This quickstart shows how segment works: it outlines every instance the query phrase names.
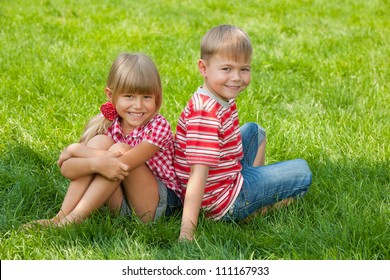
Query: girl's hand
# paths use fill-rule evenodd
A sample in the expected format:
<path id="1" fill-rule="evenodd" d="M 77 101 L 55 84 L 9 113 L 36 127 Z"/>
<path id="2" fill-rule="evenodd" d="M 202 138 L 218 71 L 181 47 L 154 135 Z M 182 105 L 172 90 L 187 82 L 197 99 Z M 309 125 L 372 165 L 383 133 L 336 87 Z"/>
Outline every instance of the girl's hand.
<path id="1" fill-rule="evenodd" d="M 73 157 L 72 150 L 74 145 L 77 145 L 77 143 L 73 144 L 72 144 L 65 148 L 61 153 L 57 162 L 58 166 L 61 167 L 64 161 L 68 160 L 69 158 Z"/>
<path id="2" fill-rule="evenodd" d="M 64 162 L 69 159 L 73 157 L 86 158 L 92 158 L 104 156 L 111 154 L 112 153 L 105 150 L 102 150 L 90 148 L 85 145 L 85 143 L 73 143 L 64 149 L 60 155 L 59 159 L 57 163 L 60 168 Z"/>
<path id="3" fill-rule="evenodd" d="M 107 152 L 107 154 L 101 157 L 97 158 L 96 157 L 96 162 L 95 171 L 110 180 L 116 181 L 120 181 L 124 180 L 124 178 L 128 176 L 130 168 L 128 165 L 122 162 L 117 158 L 123 154 L 119 151 L 115 151 L 117 152 Z"/>

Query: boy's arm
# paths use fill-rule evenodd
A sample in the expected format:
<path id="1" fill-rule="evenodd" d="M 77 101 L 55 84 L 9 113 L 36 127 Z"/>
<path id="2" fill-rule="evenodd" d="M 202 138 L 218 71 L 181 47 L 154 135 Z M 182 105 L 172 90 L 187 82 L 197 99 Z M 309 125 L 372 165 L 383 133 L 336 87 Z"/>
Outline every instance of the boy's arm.
<path id="1" fill-rule="evenodd" d="M 204 165 L 197 165 L 191 165 L 191 172 L 187 186 L 185 198 L 183 207 L 183 211 L 181 229 L 180 233 L 179 240 L 193 240 L 195 231 L 197 226 L 199 214 L 204 193 L 207 177 L 208 177 L 209 167 Z"/>

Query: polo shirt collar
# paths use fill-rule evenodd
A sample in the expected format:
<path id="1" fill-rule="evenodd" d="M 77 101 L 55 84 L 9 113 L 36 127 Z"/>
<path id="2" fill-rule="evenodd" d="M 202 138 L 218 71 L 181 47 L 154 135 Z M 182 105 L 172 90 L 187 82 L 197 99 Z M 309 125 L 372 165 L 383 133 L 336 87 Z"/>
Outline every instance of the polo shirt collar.
<path id="1" fill-rule="evenodd" d="M 220 105 L 226 108 L 228 108 L 230 106 L 229 101 L 226 101 L 217 96 L 211 92 L 205 89 L 201 86 L 200 86 L 197 91 L 199 93 L 208 96 L 213 99 L 217 101 Z"/>

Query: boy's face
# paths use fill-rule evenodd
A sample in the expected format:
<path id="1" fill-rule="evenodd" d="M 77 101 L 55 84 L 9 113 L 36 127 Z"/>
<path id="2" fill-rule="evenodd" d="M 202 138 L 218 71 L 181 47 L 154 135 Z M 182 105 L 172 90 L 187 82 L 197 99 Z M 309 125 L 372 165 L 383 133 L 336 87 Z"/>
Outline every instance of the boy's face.
<path id="1" fill-rule="evenodd" d="M 204 83 L 203 87 L 223 99 L 233 99 L 237 97 L 239 93 L 245 89 L 249 85 L 251 77 L 250 68 L 250 61 L 243 61 L 237 62 L 233 60 L 225 58 L 217 54 L 204 61 L 205 60 L 199 60 L 198 65 L 199 70 L 204 78 Z"/>

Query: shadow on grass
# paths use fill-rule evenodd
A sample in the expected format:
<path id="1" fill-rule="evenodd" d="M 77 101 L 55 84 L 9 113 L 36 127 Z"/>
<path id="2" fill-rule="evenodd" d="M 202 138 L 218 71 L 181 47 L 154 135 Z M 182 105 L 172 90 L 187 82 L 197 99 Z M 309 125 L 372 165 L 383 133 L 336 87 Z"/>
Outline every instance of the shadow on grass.
<path id="1" fill-rule="evenodd" d="M 314 160 L 310 163 L 313 173 L 313 183 L 307 195 L 297 203 L 279 211 L 258 217 L 249 223 L 241 224 L 213 222 L 201 215 L 195 243 L 178 243 L 177 239 L 180 231 L 180 215 L 170 219 L 165 219 L 154 225 L 144 225 L 134 219 L 110 216 L 107 211 L 101 210 L 96 213 L 82 225 L 67 228 L 66 230 L 46 229 L 39 232 L 32 239 L 32 246 L 44 246 L 50 257 L 50 251 L 63 250 L 75 250 L 73 254 L 54 254 L 51 258 L 110 259 L 298 259 L 390 259 L 390 250 L 387 246 L 390 242 L 390 208 L 390 184 L 389 163 L 377 162 L 365 162 L 361 160 L 347 160 L 340 162 L 318 162 Z M 25 145 L 13 145 L 0 156 L 0 169 L 1 191 L 0 228 L 3 238 L 11 239 L 15 238 L 14 229 L 23 223 L 35 219 L 53 216 L 58 211 L 66 190 L 68 182 L 60 174 L 53 159 L 47 156 L 41 155 Z M 45 236 L 51 241 L 49 245 L 37 245 L 36 240 Z M 30 252 L 25 254 L 26 258 L 46 258 Z"/>
<path id="2" fill-rule="evenodd" d="M 57 207 L 66 190 L 67 183 L 66 179 L 62 177 L 55 163 L 55 160 L 46 155 L 40 154 L 35 151 L 26 145 L 19 144 L 12 145 L 8 145 L 7 149 L 0 155 L 0 198 L 2 207 L 0 209 L 0 228 L 3 230 L 13 225 L 15 226 L 21 223 L 21 221 L 25 222 L 34 218 L 45 216 L 53 210 L 53 207 Z"/>

